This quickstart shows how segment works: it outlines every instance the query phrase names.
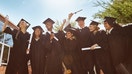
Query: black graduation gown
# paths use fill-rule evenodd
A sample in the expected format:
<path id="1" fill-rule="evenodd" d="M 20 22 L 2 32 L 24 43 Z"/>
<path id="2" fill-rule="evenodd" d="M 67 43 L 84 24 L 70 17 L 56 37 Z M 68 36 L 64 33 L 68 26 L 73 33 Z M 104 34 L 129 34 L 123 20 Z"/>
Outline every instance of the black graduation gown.
<path id="1" fill-rule="evenodd" d="M 79 59 L 78 55 L 80 54 L 80 49 L 78 48 L 79 44 L 79 43 L 76 37 L 74 38 L 76 39 L 71 40 L 66 38 L 64 33 L 60 33 L 60 37 L 61 35 L 60 40 L 60 41 L 63 52 L 63 61 L 67 69 L 70 69 L 72 73 L 70 74 L 83 74 L 79 71 L 81 70 L 80 65 L 81 65 L 79 60 L 77 59 Z"/>
<path id="2" fill-rule="evenodd" d="M 126 40 L 124 36 L 122 28 L 113 28 L 113 29 L 110 34 L 107 35 L 108 39 L 109 50 L 112 60 L 114 66 L 119 65 L 121 63 L 123 63 L 125 55 L 126 44 Z"/>
<path id="3" fill-rule="evenodd" d="M 131 47 L 132 39 L 132 32 L 131 34 L 132 30 L 132 25 L 128 25 L 128 26 L 123 27 L 124 33 L 125 38 L 126 36 L 127 44 L 127 49 L 126 56 L 126 60 L 129 60 L 127 59 L 132 57 L 131 53 L 132 51 L 132 45 Z"/>
<path id="4" fill-rule="evenodd" d="M 34 39 L 36 38 L 33 38 L 31 43 L 29 55 L 30 55 L 31 66 L 32 70 L 32 74 L 44 74 L 45 70 L 46 56 L 48 48 L 48 46 L 46 40 L 43 39 L 45 39 L 44 36 L 41 36 L 39 40 L 38 41 Z"/>
<path id="5" fill-rule="evenodd" d="M 8 27 L 7 27 L 4 32 L 12 35 L 13 39 L 13 44 L 14 42 L 13 47 L 12 49 L 11 47 L 9 62 L 7 66 L 6 73 L 4 74 L 28 74 L 27 58 L 26 50 L 28 45 L 28 41 L 30 37 L 30 34 L 29 33 L 25 33 L 25 34 L 20 31 L 19 35 L 18 35 L 17 39 L 15 38 L 18 31 L 17 30 L 13 30 L 13 31 Z"/>
<path id="6" fill-rule="evenodd" d="M 93 61 L 95 65 L 96 69 L 96 73 L 99 74 L 100 74 L 100 69 L 102 69 L 104 73 L 105 74 L 114 74 L 114 70 L 115 70 L 113 66 L 112 65 L 111 57 L 110 56 L 108 50 L 108 45 L 106 44 L 107 42 L 106 32 L 102 30 L 103 31 L 99 31 L 95 33 L 97 34 L 92 33 L 92 37 L 91 35 L 92 41 L 92 46 L 93 44 L 97 44 L 102 48 L 94 50 L 93 49 L 93 53 L 94 61 Z"/>
<path id="7" fill-rule="evenodd" d="M 53 38 L 50 49 L 48 51 L 46 63 L 46 70 L 47 74 L 63 74 L 62 67 L 62 52 L 61 54 L 62 50 L 61 52 L 61 46 L 59 42 L 60 41 L 58 41 L 54 39 Z M 46 33 L 46 39 L 49 40 L 50 38 L 50 34 L 48 33 Z M 57 37 L 57 34 L 54 35 Z"/>
<path id="8" fill-rule="evenodd" d="M 82 51 L 81 56 L 82 63 L 84 71 L 84 74 L 88 74 L 87 73 L 89 70 L 90 74 L 94 74 L 94 69 L 93 68 L 94 66 L 93 57 L 92 53 L 94 52 L 90 51 L 85 50 L 87 51 Z M 85 27 L 81 29 L 77 29 L 77 33 L 78 33 L 77 37 L 79 40 L 79 44 L 81 50 L 81 48 L 90 47 L 92 43 L 91 42 L 91 35 L 90 31 L 88 27 Z"/>
<path id="9" fill-rule="evenodd" d="M 79 40 L 80 46 L 81 48 L 86 47 L 91 45 L 91 35 L 90 31 L 88 27 L 85 27 L 81 29 L 77 29 L 77 37 Z"/>
<path id="10" fill-rule="evenodd" d="M 125 51 L 125 59 L 124 63 L 129 72 L 132 73 L 132 58 L 131 60 L 132 56 L 132 53 L 131 55 L 132 51 L 132 44 L 131 46 L 132 42 L 132 32 L 131 34 L 132 30 L 132 25 L 128 25 L 128 26 L 123 27 L 124 31 L 125 36 L 124 34 L 125 38 L 126 36 L 127 44 L 126 42 L 127 46 L 127 47 Z"/>

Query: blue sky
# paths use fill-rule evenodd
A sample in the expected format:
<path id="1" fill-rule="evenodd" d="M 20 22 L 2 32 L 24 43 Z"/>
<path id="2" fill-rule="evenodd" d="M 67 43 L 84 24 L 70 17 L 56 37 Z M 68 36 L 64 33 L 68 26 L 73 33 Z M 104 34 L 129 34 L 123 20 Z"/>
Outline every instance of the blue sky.
<path id="1" fill-rule="evenodd" d="M 41 25 L 45 30 L 44 26 L 45 27 L 42 23 L 45 19 L 49 17 L 50 19 L 51 17 L 54 21 L 58 20 L 61 21 L 66 18 L 67 18 L 67 17 L 70 12 L 74 12 L 78 10 L 83 9 L 83 11 L 82 11 L 77 14 L 73 16 L 72 21 L 73 21 L 79 16 L 83 16 L 87 17 L 86 21 L 86 25 L 88 26 L 90 22 L 90 20 L 93 20 L 93 18 L 92 16 L 97 12 L 103 8 L 99 7 L 94 7 L 94 3 L 98 2 L 96 1 L 98 0 L 0 0 L 0 13 L 4 15 L 9 15 L 9 19 L 14 23 L 17 24 L 21 18 L 23 18 L 27 20 L 27 21 L 31 23 L 31 27 L 27 30 L 30 32 L 32 31 L 31 28 L 32 27 L 36 25 Z M 96 19 L 94 19 L 94 20 L 98 20 Z"/>

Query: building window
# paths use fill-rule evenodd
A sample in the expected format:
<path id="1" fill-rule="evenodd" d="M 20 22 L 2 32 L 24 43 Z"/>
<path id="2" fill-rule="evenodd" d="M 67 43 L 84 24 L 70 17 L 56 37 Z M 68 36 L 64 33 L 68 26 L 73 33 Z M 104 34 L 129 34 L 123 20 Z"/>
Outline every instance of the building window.
<path id="1" fill-rule="evenodd" d="M 8 61 L 9 61 L 10 49 L 13 44 L 11 35 L 3 33 L 2 34 L 2 29 L 3 23 L 0 19 L 0 66 L 5 65 L 7 65 Z"/>

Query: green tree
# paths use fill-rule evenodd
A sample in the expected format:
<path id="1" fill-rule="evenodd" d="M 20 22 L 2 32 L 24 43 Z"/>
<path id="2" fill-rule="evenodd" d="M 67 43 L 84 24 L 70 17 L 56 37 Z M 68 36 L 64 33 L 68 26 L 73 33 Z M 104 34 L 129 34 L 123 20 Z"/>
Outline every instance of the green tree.
<path id="1" fill-rule="evenodd" d="M 108 0 L 110 1 L 105 2 L 107 1 L 97 1 L 97 3 L 95 3 L 95 6 L 100 6 L 104 9 L 100 11 L 94 15 L 94 19 L 95 18 L 103 19 L 105 15 L 106 16 L 109 16 L 117 18 L 117 22 L 121 24 L 123 24 L 132 23 L 132 0 Z"/>

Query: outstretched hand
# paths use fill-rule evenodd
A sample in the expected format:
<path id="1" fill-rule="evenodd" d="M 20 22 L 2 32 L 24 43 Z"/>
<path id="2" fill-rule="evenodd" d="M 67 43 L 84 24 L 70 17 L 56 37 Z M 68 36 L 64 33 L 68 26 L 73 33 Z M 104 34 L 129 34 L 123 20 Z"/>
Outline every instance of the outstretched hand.
<path id="1" fill-rule="evenodd" d="M 73 15 L 73 13 L 70 13 L 68 16 L 69 21 Z"/>
<path id="2" fill-rule="evenodd" d="M 9 17 L 8 14 L 5 18 L 5 22 L 4 22 L 7 26 Z"/>
<path id="3" fill-rule="evenodd" d="M 64 25 L 66 23 L 66 19 L 64 19 L 63 22 Z"/>
<path id="4" fill-rule="evenodd" d="M 8 14 L 5 18 L 5 20 L 4 24 L 2 28 L 2 33 L 4 31 L 9 21 L 7 20 L 9 19 Z"/>
<path id="5" fill-rule="evenodd" d="M 66 22 L 66 19 L 64 19 L 62 25 L 60 26 L 59 31 L 62 31 L 64 26 Z"/>

